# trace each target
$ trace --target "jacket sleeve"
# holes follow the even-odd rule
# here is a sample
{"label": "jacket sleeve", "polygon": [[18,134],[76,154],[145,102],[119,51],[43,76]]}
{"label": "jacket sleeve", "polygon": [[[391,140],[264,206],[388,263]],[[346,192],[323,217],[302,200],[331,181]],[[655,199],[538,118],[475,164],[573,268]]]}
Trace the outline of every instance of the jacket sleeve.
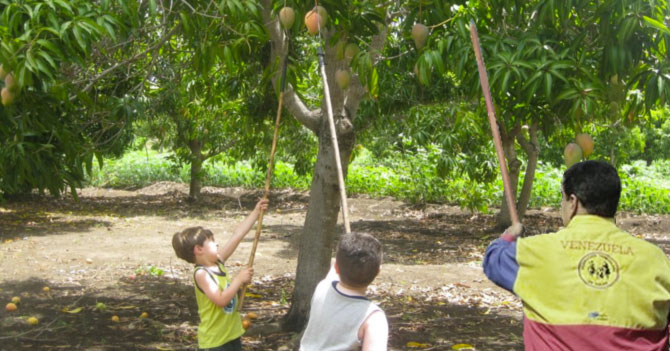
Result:
{"label": "jacket sleeve", "polygon": [[488,247],[484,256],[483,265],[484,272],[490,280],[499,286],[511,292],[513,292],[514,284],[518,273],[519,267],[516,257],[516,243],[515,238],[504,234],[502,237],[492,242]]}

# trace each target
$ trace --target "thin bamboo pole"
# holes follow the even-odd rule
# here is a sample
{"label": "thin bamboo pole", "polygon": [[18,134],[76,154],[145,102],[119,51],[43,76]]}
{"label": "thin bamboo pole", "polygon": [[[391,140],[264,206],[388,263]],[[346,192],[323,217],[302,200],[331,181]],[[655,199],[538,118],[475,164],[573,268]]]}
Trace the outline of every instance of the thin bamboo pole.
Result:
{"label": "thin bamboo pole", "polygon": [[325,55],[323,49],[319,46],[318,51],[320,70],[323,82],[324,90],[324,99],[326,104],[328,121],[329,123],[331,137],[331,141],[333,145],[334,154],[341,200],[343,221],[346,234],[351,232],[348,214],[348,210],[347,199],[344,180],[338,141],[337,138],[337,133],[334,121],[332,106],[330,98],[330,94],[326,72],[325,63]]}
{"label": "thin bamboo pole", "polygon": [[512,223],[520,223],[517,212],[508,172],[507,165],[504,155],[501,139],[496,118],[490,90],[488,78],[482,55],[477,29],[473,20],[470,20],[470,27],[471,37],[477,62],[481,86],[485,99],[488,116],[501,171],[504,189]]}
{"label": "thin bamboo pole", "polygon": [[[282,68],[281,86],[274,130],[272,145],[265,182],[263,199],[267,199],[269,197],[270,189],[270,185],[273,173],[274,165],[274,159],[276,148],[281,117],[283,106],[283,101],[285,86],[288,57],[285,57],[284,64]],[[262,224],[265,211],[262,209],[257,220],[257,226],[254,239],[247,267],[253,267],[256,252],[262,228]],[[242,289],[238,305],[237,306],[238,311],[242,309],[248,285],[244,285]]]}

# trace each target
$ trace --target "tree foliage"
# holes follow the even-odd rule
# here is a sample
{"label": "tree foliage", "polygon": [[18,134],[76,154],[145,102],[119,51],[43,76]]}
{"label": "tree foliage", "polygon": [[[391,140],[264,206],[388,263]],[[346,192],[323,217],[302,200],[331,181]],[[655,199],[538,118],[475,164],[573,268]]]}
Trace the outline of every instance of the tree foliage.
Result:
{"label": "tree foliage", "polygon": [[[663,23],[668,2],[638,0],[591,2],[569,1],[506,1],[502,0],[444,4],[422,1],[426,25],[436,25],[419,59],[418,69],[420,78],[428,75],[426,71],[440,73],[443,69],[454,73],[467,96],[480,97],[481,92],[469,31],[469,21],[474,21],[478,28],[506,156],[515,192],[521,166],[517,153],[522,151],[528,160],[524,185],[517,204],[522,214],[528,202],[539,151],[538,132],[548,139],[563,134],[567,139],[555,139],[554,147],[562,148],[576,133],[586,130],[593,124],[633,124],[646,117],[654,106],[665,103],[670,92],[667,86],[667,32]],[[502,226],[509,221],[509,217],[499,219]]]}
{"label": "tree foliage", "polygon": [[[120,153],[131,137],[132,123],[140,111],[155,111],[142,106],[149,102],[175,107],[178,116],[192,116],[178,121],[191,124],[172,125],[172,131],[179,131],[182,143],[174,144],[179,155],[184,155],[179,148],[188,148],[188,143],[202,137],[208,140],[198,140],[206,155],[216,154],[223,144],[220,124],[214,121],[228,109],[230,114],[257,116],[268,114],[269,90],[262,84],[264,51],[266,39],[256,3],[251,1],[142,1],[102,1],[23,0],[0,2],[2,13],[0,63],[19,80],[13,104],[3,107],[1,114],[3,121],[0,167],[14,171],[3,171],[0,188],[5,194],[34,188],[47,189],[53,194],[59,194],[68,186],[73,189],[80,185],[96,156],[101,163],[104,155]],[[227,135],[255,135],[252,128],[241,134],[239,129]],[[221,118],[217,121],[250,125],[238,120]],[[198,134],[199,130],[211,130],[213,134]],[[238,106],[241,100],[246,109]]]}
{"label": "tree foliage", "polygon": [[140,81],[136,79],[142,70],[141,66],[118,69],[120,62],[135,60],[131,55],[136,47],[131,39],[141,30],[140,23],[132,23],[131,19],[137,19],[138,3],[133,1],[103,2],[97,4],[86,1],[72,1],[2,0],[0,4],[0,61],[2,68],[17,80],[13,103],[0,107],[0,192],[15,193],[32,189],[47,190],[56,195],[62,192],[68,186],[72,189],[80,185],[95,156],[100,159],[104,153],[120,153],[124,144],[129,138],[126,127],[132,119],[135,109],[132,94],[138,89]]}

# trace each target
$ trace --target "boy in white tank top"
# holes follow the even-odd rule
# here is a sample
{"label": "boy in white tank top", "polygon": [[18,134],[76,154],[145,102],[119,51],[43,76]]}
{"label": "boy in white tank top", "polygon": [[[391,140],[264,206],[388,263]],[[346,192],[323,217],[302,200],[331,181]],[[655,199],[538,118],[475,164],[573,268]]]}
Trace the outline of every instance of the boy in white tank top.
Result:
{"label": "boy in white tank top", "polygon": [[351,350],[376,351],[387,351],[388,323],[383,311],[366,297],[367,287],[375,278],[379,272],[382,258],[382,247],[377,239],[368,234],[359,233],[343,234],[338,247],[335,263],[327,277],[318,284],[312,298],[310,315],[306,330],[301,340],[300,351],[347,351]]}

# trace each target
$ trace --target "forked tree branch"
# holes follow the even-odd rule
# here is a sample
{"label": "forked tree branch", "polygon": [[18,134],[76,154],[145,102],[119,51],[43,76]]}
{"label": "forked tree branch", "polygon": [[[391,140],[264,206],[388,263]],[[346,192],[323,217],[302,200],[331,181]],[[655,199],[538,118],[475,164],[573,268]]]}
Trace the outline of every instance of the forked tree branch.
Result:
{"label": "forked tree branch", "polygon": [[[272,18],[272,0],[262,0],[262,16],[266,30],[267,30],[271,41],[271,56],[274,60],[278,58],[279,62],[278,67],[282,67],[287,58],[288,48],[288,39],[282,31],[278,20]],[[314,132],[318,131],[320,118],[322,114],[320,109],[310,109],[295,92],[292,86],[288,85],[284,93],[284,105],[289,112],[302,124]],[[280,70],[277,70],[272,79],[274,85],[279,79]]]}

